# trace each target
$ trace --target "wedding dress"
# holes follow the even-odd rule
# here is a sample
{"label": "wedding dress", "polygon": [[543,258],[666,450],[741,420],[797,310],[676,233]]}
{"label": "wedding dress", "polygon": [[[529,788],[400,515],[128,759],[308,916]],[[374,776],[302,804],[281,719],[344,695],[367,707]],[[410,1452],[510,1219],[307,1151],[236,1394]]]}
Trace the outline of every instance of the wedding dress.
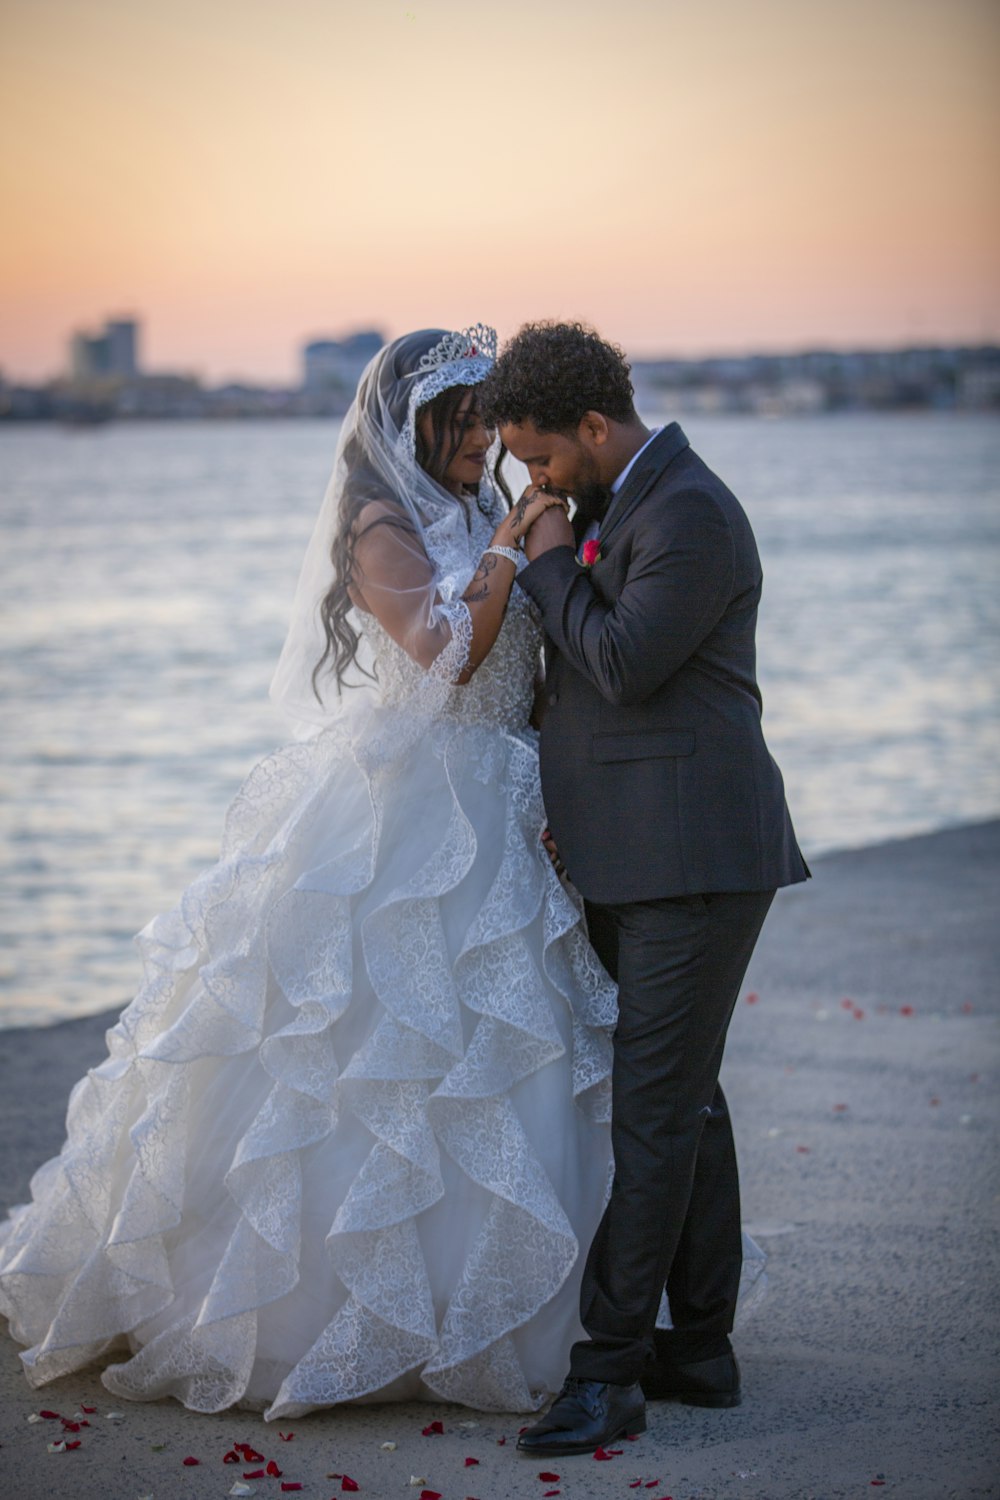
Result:
{"label": "wedding dress", "polygon": [[[527,728],[541,637],[527,597],[515,587],[496,645],[466,685],[453,685],[469,650],[463,592],[503,511],[487,490],[470,508],[427,490],[420,503],[421,548],[433,565],[434,599],[419,606],[445,620],[447,643],[428,671],[369,615],[362,641],[378,682],[254,769],[227,813],[221,859],[139,935],[145,982],[108,1037],[109,1057],[72,1091],[64,1150],[33,1177],[32,1200],[0,1228],[0,1302],[36,1386],[100,1359],[110,1391],[133,1400],[170,1395],[201,1412],[256,1405],[269,1420],[352,1399],[443,1399],[492,1410],[534,1410],[561,1382],[578,1325],[578,1277],[610,1185],[609,1096],[615,990],[587,942],[578,899],[560,883],[539,841],[544,824],[534,731]],[[395,427],[382,411],[379,440],[398,444],[413,416],[414,399]],[[441,359],[424,384],[476,375],[476,355],[450,373]],[[316,662],[310,623],[284,661]],[[307,558],[305,592],[317,591]]]}
{"label": "wedding dress", "polygon": [[[280,750],[254,769],[227,813],[221,859],[139,936],[146,981],[108,1037],[109,1057],[73,1090],[64,1149],[33,1177],[33,1201],[0,1230],[0,1304],[35,1385],[108,1357],[103,1383],[123,1398],[174,1396],[198,1411],[258,1403],[271,1419],[354,1398],[443,1398],[486,1409],[529,1410],[561,1382],[576,1323],[577,1272],[603,1206],[609,1170],[608,1090],[615,991],[586,941],[577,903],[560,884],[538,839],[544,825],[534,732],[527,728],[541,637],[525,596],[515,588],[497,644],[466,686],[451,685],[468,644],[458,629],[433,679],[369,616],[364,639],[377,668],[378,690],[308,739]],[[436,500],[444,521],[426,539],[440,587],[452,598],[468,582],[503,510]]]}

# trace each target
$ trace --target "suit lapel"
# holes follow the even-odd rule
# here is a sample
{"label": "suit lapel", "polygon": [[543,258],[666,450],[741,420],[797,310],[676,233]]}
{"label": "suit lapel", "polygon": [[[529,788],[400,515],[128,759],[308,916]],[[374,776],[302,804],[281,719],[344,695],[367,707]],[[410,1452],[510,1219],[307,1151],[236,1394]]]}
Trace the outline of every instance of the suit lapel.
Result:
{"label": "suit lapel", "polygon": [[607,543],[613,533],[634,509],[654,482],[677,456],[689,446],[689,442],[678,423],[672,422],[660,432],[650,444],[613,500],[601,523],[600,538],[602,545]]}

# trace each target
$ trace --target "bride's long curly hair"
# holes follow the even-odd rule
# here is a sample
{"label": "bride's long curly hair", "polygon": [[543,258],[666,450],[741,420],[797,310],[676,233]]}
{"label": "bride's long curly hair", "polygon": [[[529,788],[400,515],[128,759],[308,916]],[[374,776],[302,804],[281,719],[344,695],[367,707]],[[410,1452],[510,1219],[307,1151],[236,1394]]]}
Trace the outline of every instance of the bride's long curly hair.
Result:
{"label": "bride's long curly hair", "polygon": [[[377,474],[360,441],[355,437],[344,447],[343,460],[347,470],[337,527],[330,550],[335,579],[321,603],[320,614],[326,645],[312,672],[313,693],[322,702],[317,680],[327,662],[331,660],[339,691],[343,688],[346,671],[356,661],[359,637],[348,617],[353,606],[350,590],[355,564],[354,550],[360,535],[355,527],[362,508],[373,500],[386,501],[386,485]],[[447,388],[416,411],[416,460],[420,467],[441,485],[446,471],[458,451],[468,429],[480,415],[477,387],[459,385]],[[477,487],[466,490],[456,502],[465,508],[467,526],[471,527],[471,504],[475,504],[484,515],[490,516],[489,503]],[[511,495],[499,468],[505,451],[502,445],[490,471],[493,482],[510,506]],[[397,518],[387,514],[372,524],[391,524],[412,532],[412,524],[401,508]],[[432,439],[431,443],[423,436],[421,417],[430,412]],[[470,390],[474,397],[463,414],[458,410]]]}

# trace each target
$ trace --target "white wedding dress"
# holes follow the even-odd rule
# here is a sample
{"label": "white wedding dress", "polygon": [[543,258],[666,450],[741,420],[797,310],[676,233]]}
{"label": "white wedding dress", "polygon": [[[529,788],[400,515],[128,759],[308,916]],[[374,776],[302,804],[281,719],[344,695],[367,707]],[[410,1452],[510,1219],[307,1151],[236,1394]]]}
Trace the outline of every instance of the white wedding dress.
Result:
{"label": "white wedding dress", "polygon": [[[608,1086],[616,993],[586,941],[577,905],[556,877],[538,839],[543,824],[534,733],[527,728],[540,635],[523,592],[515,588],[497,644],[467,686],[453,687],[428,721],[411,705],[412,678],[422,670],[372,622],[369,633],[379,672],[381,703],[260,763],[229,808],[221,860],[140,935],[146,983],[108,1036],[110,1058],[79,1082],[70,1100],[67,1145],[32,1180],[33,1201],[0,1230],[0,1298],[32,1383],[38,1384],[110,1356],[103,1383],[123,1398],[175,1397],[198,1411],[259,1403],[271,1419],[354,1398],[443,1398],[486,1409],[530,1410],[561,1383],[577,1322],[578,1275],[605,1198],[609,1171]],[[487,544],[494,523],[473,510],[472,558]]]}

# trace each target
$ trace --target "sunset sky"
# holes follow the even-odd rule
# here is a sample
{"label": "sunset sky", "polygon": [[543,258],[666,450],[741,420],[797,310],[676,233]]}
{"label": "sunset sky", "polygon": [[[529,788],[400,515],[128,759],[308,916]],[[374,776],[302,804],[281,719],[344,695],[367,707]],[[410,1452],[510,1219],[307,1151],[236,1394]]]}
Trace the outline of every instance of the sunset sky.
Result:
{"label": "sunset sky", "polygon": [[374,324],[392,335],[414,326],[492,321],[506,335],[528,317],[582,317],[638,355],[1000,338],[1000,4],[992,0],[316,0],[4,0],[0,9],[0,370],[9,378],[38,379],[63,370],[68,332],[129,311],[142,318],[145,366],[284,380],[296,375],[301,342]]}

